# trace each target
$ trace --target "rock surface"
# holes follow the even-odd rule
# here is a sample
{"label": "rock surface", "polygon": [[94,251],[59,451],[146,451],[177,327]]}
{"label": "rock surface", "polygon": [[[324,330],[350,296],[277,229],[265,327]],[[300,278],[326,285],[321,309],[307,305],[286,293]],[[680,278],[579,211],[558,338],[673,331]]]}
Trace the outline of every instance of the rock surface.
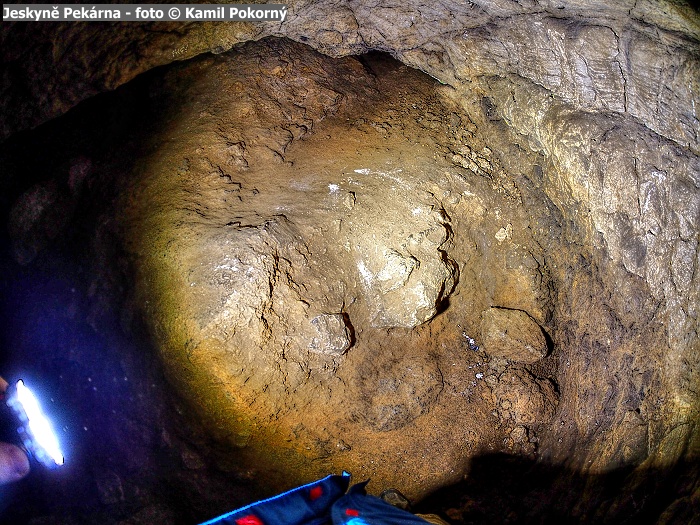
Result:
{"label": "rock surface", "polygon": [[493,392],[498,401],[499,408],[504,414],[506,418],[512,418],[517,425],[510,437],[515,438],[515,432],[522,434],[523,425],[530,425],[548,423],[553,418],[558,401],[558,397],[552,384],[547,380],[534,378],[528,371],[514,368],[508,370],[501,375]]}
{"label": "rock surface", "polygon": [[499,308],[490,308],[483,313],[480,330],[483,347],[487,354],[508,359],[515,362],[526,363],[533,363],[545,357],[547,353],[547,342],[539,325],[525,312],[518,310],[511,310]]}
{"label": "rock surface", "polygon": [[3,136],[59,114],[90,95],[114,87],[155,66],[190,58],[204,52],[220,53],[241,42],[280,35],[311,45],[332,57],[378,50],[391,51],[406,64],[422,69],[452,85],[488,77],[516,75],[555,94],[577,109],[611,111],[635,117],[659,134],[698,152],[697,117],[693,109],[698,95],[698,61],[700,30],[696,12],[686,2],[667,0],[661,2],[628,0],[614,4],[572,1],[514,2],[480,0],[467,4],[446,2],[437,6],[408,3],[377,5],[361,2],[338,9],[333,3],[288,1],[289,18],[281,24],[225,23],[178,23],[118,24],[113,32],[96,25],[58,24],[48,33],[36,25],[9,23],[2,33],[6,69],[1,98],[14,109],[4,123]]}
{"label": "rock surface", "polygon": [[[139,289],[175,385],[198,403],[199,411],[236,446],[245,446],[251,455],[278,442],[295,443],[271,460],[307,480],[341,464],[419,497],[459,475],[453,464],[469,457],[469,451],[447,447],[465,433],[484,436],[471,420],[453,417],[460,410],[447,392],[472,378],[475,393],[487,387],[494,394],[470,403],[472,410],[497,413],[507,440],[521,451],[526,440],[511,437],[515,426],[537,426],[538,444],[554,454],[572,455],[551,441],[586,439],[577,462],[598,451],[593,468],[603,468],[623,453],[593,428],[621,429],[624,406],[651,407],[666,388],[678,388],[673,366],[651,371],[647,384],[668,385],[638,397],[632,377],[612,382],[608,393],[596,384],[621,366],[639,337],[651,337],[660,344],[662,333],[651,327],[629,331],[623,327],[654,307],[650,301],[627,314],[603,300],[606,275],[616,275],[633,297],[643,295],[644,286],[585,248],[589,232],[567,224],[578,206],[555,208],[548,180],[537,156],[518,152],[481,97],[453,99],[456,93],[379,62],[333,61],[294,45],[271,41],[178,70],[166,78],[163,91],[172,92],[170,125],[154,138],[154,150],[127,191],[126,242],[139,264]],[[484,382],[484,372],[458,372],[450,379],[450,354],[429,349],[458,334],[461,326],[464,334],[479,333],[496,375]],[[437,467],[446,475],[394,478],[398,465],[393,449],[418,446],[425,461],[412,460],[422,474]],[[561,350],[540,371],[512,372],[498,358],[534,364],[546,355],[546,342],[538,323],[550,327]],[[576,423],[578,431],[539,428],[552,419],[558,398],[552,380],[565,395],[559,417]],[[487,327],[515,323],[518,342],[495,343]],[[448,412],[451,425],[440,427],[439,438],[426,430]],[[427,322],[436,337],[429,345],[418,328]],[[363,445],[343,433],[368,435]],[[344,440],[341,452],[322,444]],[[386,467],[366,467],[367,456]],[[477,354],[464,364],[478,370]],[[317,465],[295,458],[324,458]],[[603,356],[615,337],[617,349]],[[501,304],[500,313],[487,309],[492,304]]]}
{"label": "rock surface", "polygon": [[[257,467],[269,477],[274,469],[301,481],[333,469],[346,468],[379,481],[378,488],[399,484],[413,498],[460,474],[453,461],[465,453],[444,445],[469,430],[476,436],[475,412],[458,418],[438,435],[424,432],[428,424],[460,409],[460,397],[444,397],[446,358],[428,350],[415,329],[435,318],[458,285],[459,267],[452,255],[456,236],[449,209],[461,201],[470,184],[437,138],[459,130],[449,127],[451,101],[439,102],[430,80],[387,60],[331,60],[302,46],[267,40],[239,52],[178,69],[164,79],[172,98],[167,104],[172,125],[152,137],[155,154],[144,160],[123,196],[125,242],[138,262],[138,289],[149,318],[158,319],[155,334],[174,382],[190,397],[221,436],[255,456],[282,442],[286,447]],[[422,468],[409,480],[397,478],[397,467],[412,456],[410,450],[420,450]],[[485,204],[500,202],[498,193],[471,174]]]}
{"label": "rock surface", "polygon": [[[93,133],[98,148],[71,142],[72,153],[24,186],[21,177],[34,162],[12,151],[21,133],[5,141],[1,198],[8,207],[15,262],[42,265],[42,254],[57,244],[77,245],[75,230],[91,230],[85,251],[98,262],[85,291],[95,304],[89,321],[97,327],[105,309],[133,281],[136,289],[122,316],[126,326],[139,303],[172,383],[219,441],[234,447],[238,477],[245,480],[250,465],[272,491],[343,467],[376,482],[376,491],[394,484],[413,499],[478,472],[485,451],[504,451],[564,469],[550,488],[567,479],[586,496],[579,502],[563,496],[557,505],[576,510],[575,520],[609,521],[654,507],[670,522],[692,498],[659,501],[634,510],[596,490],[597,477],[619,471],[625,482],[611,482],[619,493],[659,494],[665,481],[686,496],[694,481],[668,474],[696,463],[700,451],[698,350],[700,165],[697,116],[700,42],[697,12],[681,2],[476,2],[467,4],[363,3],[292,2],[284,25],[224,24],[3,24],[3,137],[38,124],[97,92],[115,88],[154,66],[206,54],[149,77],[145,129],[133,139],[112,140],[129,110],[104,117],[110,131]],[[494,305],[507,312],[527,312],[518,345],[493,345],[480,315]],[[127,505],[137,500],[113,464],[94,484],[106,505]],[[144,498],[134,523],[172,514],[152,499]],[[373,50],[386,51],[437,81],[380,57],[330,59]],[[177,456],[192,478],[201,465],[185,446]],[[101,209],[94,226],[78,223],[89,202]],[[286,40],[239,44],[271,35],[304,42],[328,56]],[[476,506],[467,501],[452,514],[468,523]],[[520,517],[543,507],[537,493]],[[216,457],[221,466],[231,463],[231,448]],[[551,338],[551,356],[541,342],[542,328]],[[139,442],[132,432],[119,431],[125,443]]]}
{"label": "rock surface", "polygon": [[[283,487],[342,467],[377,480],[377,489],[396,484],[414,498],[461,476],[459,465],[489,443],[502,443],[516,424],[510,415],[499,416],[498,403],[484,377],[488,357],[465,334],[478,335],[482,310],[495,303],[531,312],[546,324],[554,315],[553,283],[541,245],[559,241],[557,227],[537,240],[528,225],[534,220],[553,225],[552,208],[527,209],[523,202],[544,198],[533,186],[511,187],[497,157],[474,133],[481,118],[481,99],[474,101],[477,112],[468,118],[447,90],[414,71],[381,57],[333,61],[302,46],[267,40],[230,55],[208,58],[174,69],[148,89],[170,94],[161,101],[163,123],[148,131],[147,155],[123,178],[115,216],[136,269],[137,303],[142,304],[172,381],[205,420],[214,435],[237,448],[271,486]],[[540,422],[539,403],[521,406],[518,418]],[[551,361],[532,376],[554,378],[555,365]],[[412,478],[398,473],[407,460],[418,465]],[[511,153],[518,149],[494,140],[490,145]],[[491,431],[483,426],[494,414],[498,423]],[[468,159],[479,166],[477,172],[465,166]]]}

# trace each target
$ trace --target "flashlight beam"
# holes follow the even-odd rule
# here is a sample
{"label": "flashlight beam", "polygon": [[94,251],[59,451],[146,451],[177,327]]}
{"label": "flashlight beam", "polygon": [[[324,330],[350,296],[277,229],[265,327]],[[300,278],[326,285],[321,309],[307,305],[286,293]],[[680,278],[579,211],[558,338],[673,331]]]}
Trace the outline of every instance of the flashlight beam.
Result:
{"label": "flashlight beam", "polygon": [[24,385],[23,381],[19,380],[16,384],[17,397],[25,411],[28,421],[27,426],[29,431],[36,442],[50,457],[56,465],[63,465],[64,461],[64,457],[61,451],[58,439],[49,421],[43,412],[37,399],[29,388]]}

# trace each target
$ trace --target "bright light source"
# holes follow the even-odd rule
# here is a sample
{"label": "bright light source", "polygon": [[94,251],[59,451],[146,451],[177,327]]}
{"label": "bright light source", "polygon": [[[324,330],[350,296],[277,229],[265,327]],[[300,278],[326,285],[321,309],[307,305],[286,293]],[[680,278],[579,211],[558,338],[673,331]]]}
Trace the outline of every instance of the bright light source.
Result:
{"label": "bright light source", "polygon": [[47,464],[45,455],[58,466],[63,465],[64,461],[64,457],[61,451],[58,439],[48,419],[43,412],[37,399],[28,387],[24,384],[22,380],[16,382],[16,395],[19,402],[26,415],[26,431],[31,439],[31,443],[27,444],[31,451],[42,463]]}

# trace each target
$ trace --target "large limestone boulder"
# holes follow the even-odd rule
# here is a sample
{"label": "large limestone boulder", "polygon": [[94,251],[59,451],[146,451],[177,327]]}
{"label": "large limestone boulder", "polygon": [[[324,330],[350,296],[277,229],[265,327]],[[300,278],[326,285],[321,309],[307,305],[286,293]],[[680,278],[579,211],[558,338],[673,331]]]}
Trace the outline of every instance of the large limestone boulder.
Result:
{"label": "large limestone boulder", "polygon": [[[544,320],[551,312],[548,277],[536,269],[542,253],[527,230],[526,208],[491,182],[452,159],[458,147],[439,140],[464,141],[454,103],[431,79],[381,58],[363,65],[355,59],[332,60],[300,45],[268,41],[176,70],[163,81],[172,93],[166,104],[168,126],[151,138],[153,154],[139,162],[122,197],[124,239],[138,266],[137,289],[173,384],[190,400],[218,438],[245,451],[268,480],[283,472],[285,485],[344,468],[377,481],[377,488],[395,486],[415,498],[461,476],[463,463],[492,432],[484,432],[481,417],[499,406],[488,386],[471,371],[483,354],[464,355],[461,323],[478,327],[479,314],[469,304],[486,305],[496,298],[511,307],[529,307]],[[494,158],[481,162],[483,174],[501,169]],[[401,466],[410,460],[417,474],[406,479]],[[502,223],[510,226],[510,238],[498,240]],[[474,396],[468,411],[457,390]],[[455,446],[468,435],[470,447]],[[530,421],[524,416],[505,425]],[[460,294],[469,301],[452,302]]]}

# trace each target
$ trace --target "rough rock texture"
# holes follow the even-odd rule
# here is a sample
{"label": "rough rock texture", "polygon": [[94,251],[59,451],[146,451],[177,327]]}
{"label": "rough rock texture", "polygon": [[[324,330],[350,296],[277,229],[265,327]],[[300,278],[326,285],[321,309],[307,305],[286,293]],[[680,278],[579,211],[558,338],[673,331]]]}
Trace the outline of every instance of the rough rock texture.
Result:
{"label": "rough rock texture", "polygon": [[[700,29],[696,13],[687,3],[671,0],[627,0],[613,4],[596,1],[528,1],[519,3],[502,0],[432,5],[388,2],[381,4],[353,2],[338,8],[334,3],[302,1],[287,2],[289,14],[285,23],[93,24],[56,24],[54,31],[43,31],[39,24],[14,23],[2,32],[5,70],[1,100],[13,109],[3,126],[3,135],[31,126],[63,111],[95,92],[112,88],[157,65],[190,58],[204,52],[222,53],[237,43],[272,35],[288,37],[311,45],[327,55],[339,56],[379,49],[393,52],[400,59],[453,85],[491,76],[509,77],[514,74],[557,95],[577,109],[612,111],[633,116],[661,135],[698,152],[697,117],[694,109],[700,87],[697,58]],[[12,44],[33,41],[34,46]]]}
{"label": "rough rock texture", "polygon": [[[451,393],[490,390],[494,394],[470,402],[471,413],[496,413],[505,444],[530,453],[537,442],[542,456],[598,471],[640,460],[649,448],[664,447],[666,418],[657,418],[632,449],[620,444],[640,432],[627,413],[680,412],[660,400],[684,387],[673,374],[693,372],[677,365],[658,368],[669,340],[651,321],[659,307],[641,281],[588,247],[591,233],[578,220],[579,206],[550,187],[561,172],[556,163],[519,149],[488,98],[440,87],[377,62],[334,61],[273,41],[175,71],[167,79],[163,92],[172,92],[170,120],[128,190],[126,240],[139,265],[141,295],[174,382],[195,401],[217,432],[252,456],[275,443],[291,443],[260,471],[293,470],[305,480],[330,468],[349,468],[419,497],[460,475],[454,467],[470,457],[470,449],[447,445],[475,435],[475,448],[492,438],[456,405]],[[533,362],[545,355],[546,342],[535,320],[553,333],[554,359],[531,372],[514,372],[498,357],[513,357],[516,352],[495,352],[483,373],[480,353],[456,368],[449,347],[478,333],[488,353],[494,335],[482,321],[494,315],[494,307],[531,314],[520,340]],[[410,479],[396,474],[409,444],[422,452],[410,460],[420,475]],[[638,306],[631,312],[628,298],[609,297],[606,283],[613,275]],[[549,425],[557,405],[553,380],[563,394],[558,415],[563,424]],[[639,367],[643,383],[626,373],[618,379],[603,379],[630,367]],[[646,351],[634,350],[641,339],[653,342]],[[436,418],[442,421],[438,435],[430,432]],[[629,328],[646,314],[648,324]],[[414,328],[429,322],[429,333]],[[365,435],[361,443],[348,436]]]}
{"label": "rough rock texture", "polygon": [[[118,86],[151,67],[209,52],[219,53],[176,67],[150,87],[157,114],[136,158],[114,160],[118,152],[103,153],[101,177],[77,153],[54,173],[13,201],[9,222],[16,260],[26,265],[63,236],[82,186],[97,199],[112,172],[125,183],[105,225],[116,222],[136,270],[137,294],[170,379],[218,439],[240,448],[240,463],[254,465],[273,488],[342,467],[418,498],[465,475],[488,478],[503,462],[482,455],[499,450],[539,459],[538,468],[557,466],[566,472],[538,471],[548,488],[570,482],[582,498],[558,500],[578,520],[609,521],[646,510],[666,523],[682,517],[698,481],[685,471],[700,455],[698,339],[700,166],[697,109],[700,77],[700,29],[697,12],[681,2],[506,1],[437,4],[292,2],[284,24],[3,24],[3,136],[34,126],[94,93]],[[551,356],[513,366],[511,352],[491,355],[481,319],[494,308],[526,312],[551,338]],[[284,36],[335,57],[381,49],[440,81],[436,82],[378,58],[330,60],[297,45],[275,41],[235,46],[271,35]],[[514,513],[524,521],[546,505],[540,488]],[[95,226],[95,250],[111,260],[109,228]],[[104,500],[120,499],[119,483],[107,475],[98,485]],[[683,496],[631,507],[669,485]],[[611,499],[597,484],[612,471],[614,490],[638,497]],[[469,523],[474,505],[467,498],[450,515]],[[92,295],[110,298],[109,280],[96,281]],[[21,187],[9,168],[2,190]],[[154,504],[142,514],[168,512]]]}
{"label": "rough rock texture", "polygon": [[[540,283],[524,278],[521,293],[509,303],[505,292],[511,273],[504,265],[487,269],[473,247],[483,242],[505,262],[508,244],[494,241],[495,229],[483,240],[472,240],[461,224],[469,221],[478,234],[496,206],[503,222],[518,225],[523,245],[533,242],[521,224],[526,211],[511,206],[486,179],[454,163],[452,148],[439,141],[461,136],[455,103],[437,94],[432,80],[384,59],[335,61],[299,45],[268,41],[175,70],[165,78],[161,91],[173,93],[165,103],[171,124],[150,139],[153,153],[138,166],[123,195],[125,241],[138,266],[138,289],[173,381],[190,397],[220,436],[256,458],[258,470],[270,479],[276,471],[300,481],[343,467],[377,480],[377,489],[398,484],[411,497],[420,496],[461,475],[461,463],[493,432],[482,429],[479,419],[496,408],[485,386],[470,370],[482,357],[464,355],[464,338],[452,320],[465,320],[467,305],[446,307],[455,292],[473,297],[474,305],[484,305],[493,294],[508,305],[533,304],[540,314],[552,307],[540,304]],[[433,319],[448,335],[415,330]],[[468,411],[462,411],[464,396],[484,396]],[[409,478],[399,470],[408,460],[418,466]],[[475,282],[478,275],[493,283],[490,291]],[[469,436],[469,447],[448,446]],[[451,218],[460,205],[465,210],[457,223]],[[447,307],[451,318],[434,318]],[[438,350],[447,336],[451,350]],[[452,257],[458,242],[460,263]],[[460,264],[470,272],[460,278]],[[436,422],[451,419],[447,428]]]}
{"label": "rough rock texture", "polygon": [[525,312],[518,310],[511,310],[500,308],[490,308],[483,312],[480,329],[482,346],[488,355],[505,358],[512,361],[524,363],[534,363],[547,355],[547,342],[539,325]]}
{"label": "rough rock texture", "polygon": [[510,369],[501,375],[493,394],[497,397],[500,410],[504,412],[506,418],[512,418],[518,426],[510,433],[513,438],[523,432],[524,427],[519,425],[528,425],[548,423],[554,415],[558,397],[552,384],[548,380],[536,378],[525,370]]}

